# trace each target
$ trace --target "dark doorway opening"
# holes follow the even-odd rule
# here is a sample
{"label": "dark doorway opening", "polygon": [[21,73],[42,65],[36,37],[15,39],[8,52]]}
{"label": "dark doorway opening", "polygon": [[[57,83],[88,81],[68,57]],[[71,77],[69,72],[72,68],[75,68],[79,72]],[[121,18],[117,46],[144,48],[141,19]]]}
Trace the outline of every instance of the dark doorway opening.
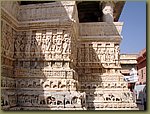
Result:
{"label": "dark doorway opening", "polygon": [[101,22],[102,20],[102,16],[103,14],[101,9],[102,9],[99,1],[87,1],[83,2],[77,2],[77,6],[78,12],[79,22]]}

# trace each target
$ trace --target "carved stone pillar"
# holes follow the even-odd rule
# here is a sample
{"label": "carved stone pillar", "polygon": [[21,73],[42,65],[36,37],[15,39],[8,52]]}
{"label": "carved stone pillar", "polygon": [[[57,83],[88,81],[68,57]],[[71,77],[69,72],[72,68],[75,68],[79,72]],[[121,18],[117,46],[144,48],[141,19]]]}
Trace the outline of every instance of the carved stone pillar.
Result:
{"label": "carved stone pillar", "polygon": [[103,21],[106,22],[113,22],[114,21],[113,14],[113,10],[114,6],[113,2],[103,2],[102,7],[103,17]]}

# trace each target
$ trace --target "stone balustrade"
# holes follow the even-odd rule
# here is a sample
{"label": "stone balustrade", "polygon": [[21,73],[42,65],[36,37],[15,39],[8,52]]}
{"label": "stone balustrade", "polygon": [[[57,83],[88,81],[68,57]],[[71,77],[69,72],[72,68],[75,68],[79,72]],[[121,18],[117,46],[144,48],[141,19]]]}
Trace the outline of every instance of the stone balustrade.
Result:
{"label": "stone balustrade", "polygon": [[20,7],[20,14],[18,20],[22,22],[25,21],[35,21],[44,20],[63,19],[67,19],[68,16],[68,19],[72,17],[74,9],[75,8],[71,6],[75,6],[75,2],[71,2],[63,1],[61,2],[56,2],[52,3],[40,4],[22,5]]}
{"label": "stone balustrade", "polygon": [[121,22],[105,23],[107,22],[93,22],[91,23],[80,23],[79,25],[80,31],[79,33],[81,37],[90,36],[119,36],[121,34],[123,23]]}

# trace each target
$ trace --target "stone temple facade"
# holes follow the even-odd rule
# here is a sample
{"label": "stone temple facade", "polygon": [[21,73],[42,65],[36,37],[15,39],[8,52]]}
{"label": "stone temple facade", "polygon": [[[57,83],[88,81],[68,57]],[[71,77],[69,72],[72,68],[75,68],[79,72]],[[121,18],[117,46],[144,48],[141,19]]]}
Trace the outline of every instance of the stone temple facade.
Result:
{"label": "stone temple facade", "polygon": [[124,2],[104,2],[99,1],[93,2],[61,1],[47,3],[29,4],[24,4],[23,2],[11,1],[1,1],[1,50],[1,67],[2,71],[1,74],[1,100],[2,110],[136,110],[137,107],[133,96],[127,87],[127,83],[123,81],[123,76],[120,72],[119,46],[122,38],[121,34],[123,23],[118,21]]}

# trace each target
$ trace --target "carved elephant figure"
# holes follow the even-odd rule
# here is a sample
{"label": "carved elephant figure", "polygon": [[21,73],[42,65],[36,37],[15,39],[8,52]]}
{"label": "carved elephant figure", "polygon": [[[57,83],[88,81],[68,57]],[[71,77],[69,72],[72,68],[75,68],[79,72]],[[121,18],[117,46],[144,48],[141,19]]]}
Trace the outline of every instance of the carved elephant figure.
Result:
{"label": "carved elephant figure", "polygon": [[82,84],[81,87],[81,89],[86,89],[86,84]]}
{"label": "carved elephant figure", "polygon": [[33,82],[33,87],[40,87],[40,80],[36,79],[34,79]]}
{"label": "carved elephant figure", "polygon": [[105,82],[103,84],[104,88],[108,88],[108,84],[110,84]]}
{"label": "carved elephant figure", "polygon": [[86,103],[86,94],[85,93],[81,93],[81,94],[80,98],[82,107],[85,107]]}
{"label": "carved elephant figure", "polygon": [[118,102],[122,100],[121,96],[118,94],[114,94],[112,98],[112,101],[117,101]]}
{"label": "carved elephant figure", "polygon": [[134,100],[132,94],[129,92],[125,93],[123,93],[122,96],[122,101],[125,102],[133,102]]}
{"label": "carved elephant figure", "polygon": [[61,88],[62,84],[61,81],[58,81],[58,88]]}
{"label": "carved elephant figure", "polygon": [[[42,84],[43,82],[43,88],[51,87],[50,86],[50,82],[51,81],[47,80],[44,82],[43,80]],[[52,86],[52,83],[51,84]]]}
{"label": "carved elephant figure", "polygon": [[46,98],[45,100],[44,96],[39,96],[38,100],[38,104],[41,105],[45,105],[46,103]]}
{"label": "carved elephant figure", "polygon": [[33,80],[29,79],[28,82],[27,88],[28,87],[33,87]]}
{"label": "carved elephant figure", "polygon": [[105,101],[121,101],[122,100],[120,96],[116,94],[104,94],[103,96]]}
{"label": "carved elephant figure", "polygon": [[77,81],[73,80],[71,82],[72,88],[76,88],[77,86]]}
{"label": "carved elephant figure", "polygon": [[24,87],[25,87],[26,84],[25,81],[24,81],[21,79],[17,81],[17,87],[20,87],[18,88],[22,87],[21,88]]}
{"label": "carved elephant figure", "polygon": [[44,82],[44,80],[42,79],[40,79],[40,86],[43,86]]}
{"label": "carved elephant figure", "polygon": [[73,96],[71,100],[72,104],[76,104],[77,102],[78,97],[76,96],[74,96],[74,98]]}
{"label": "carved elephant figure", "polygon": [[103,94],[104,100],[105,101],[111,101],[111,98],[109,94]]}
{"label": "carved elephant figure", "polygon": [[116,83],[111,83],[111,86],[109,87],[114,88],[116,87]]}
{"label": "carved elephant figure", "polygon": [[121,82],[118,82],[117,84],[117,88],[122,88]]}
{"label": "carved elephant figure", "polygon": [[15,83],[14,80],[10,80],[9,83],[10,81],[9,87],[14,87]]}
{"label": "carved elephant figure", "polygon": [[62,83],[60,87],[61,88],[66,88],[66,84]]}
{"label": "carved elephant figure", "polygon": [[81,98],[77,98],[77,104],[81,104]]}
{"label": "carved elephant figure", "polygon": [[54,80],[52,84],[52,88],[58,88],[58,81]]}
{"label": "carved elephant figure", "polygon": [[128,87],[128,83],[123,83],[123,88],[127,88]]}

